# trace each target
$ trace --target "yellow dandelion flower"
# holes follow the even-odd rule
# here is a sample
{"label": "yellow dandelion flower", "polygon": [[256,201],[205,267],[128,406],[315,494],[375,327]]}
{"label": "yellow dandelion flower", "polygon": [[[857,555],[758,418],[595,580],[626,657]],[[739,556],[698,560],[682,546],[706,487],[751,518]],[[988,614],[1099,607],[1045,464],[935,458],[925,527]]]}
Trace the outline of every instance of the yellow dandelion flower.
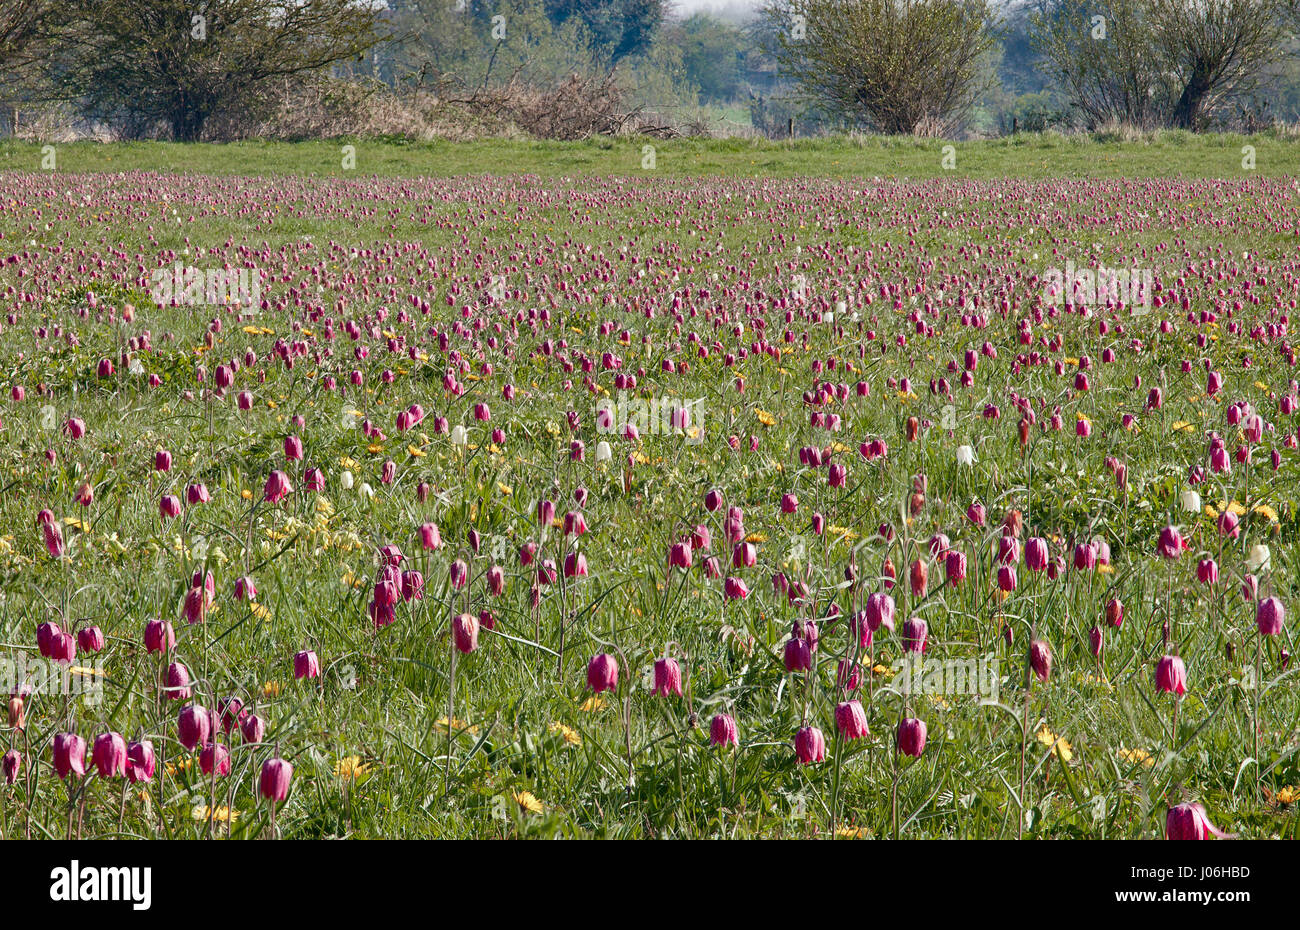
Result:
{"label": "yellow dandelion flower", "polygon": [[263,684],[263,694],[265,698],[278,697],[282,690],[282,684],[277,681],[269,681]]}
{"label": "yellow dandelion flower", "polygon": [[250,602],[250,610],[253,615],[260,620],[266,620],[270,618],[272,612],[265,605],[257,602]]}
{"label": "yellow dandelion flower", "polygon": [[747,535],[745,541],[748,543],[760,543],[765,542],[767,538],[765,534],[756,532]]}
{"label": "yellow dandelion flower", "polygon": [[755,414],[760,423],[769,427],[774,426],[776,422],[776,418],[772,413],[759,409],[755,409]]}
{"label": "yellow dandelion flower", "polygon": [[560,722],[553,722],[548,726],[549,731],[560,733],[565,743],[574,746],[579,746],[583,743],[580,734],[575,730]]}
{"label": "yellow dandelion flower", "polygon": [[525,791],[513,792],[514,799],[519,806],[529,813],[539,814],[543,812],[543,805],[531,792]]}
{"label": "yellow dandelion flower", "polygon": [[[472,735],[477,733],[479,729],[477,725],[473,725],[454,717],[450,718],[450,726],[453,731],[458,732],[467,732]],[[445,714],[435,722],[435,726],[444,732],[447,730],[449,721]]]}
{"label": "yellow dandelion flower", "polygon": [[1279,522],[1278,514],[1275,509],[1267,505],[1260,504],[1253,507],[1253,512],[1257,513],[1267,518],[1271,523],[1275,523]]}
{"label": "yellow dandelion flower", "polygon": [[1054,734],[1045,724],[1037,733],[1037,741],[1051,748],[1064,763],[1072,760],[1072,748],[1066,740]]}
{"label": "yellow dandelion flower", "polygon": [[853,827],[840,825],[836,829],[836,836],[847,839],[861,839],[869,835],[866,827]]}
{"label": "yellow dandelion flower", "polygon": [[583,712],[593,712],[604,708],[605,704],[605,698],[599,693],[588,698],[579,708]]}
{"label": "yellow dandelion flower", "polygon": [[362,761],[358,755],[351,755],[338,760],[334,767],[334,775],[344,780],[356,780],[369,774],[370,766]]}
{"label": "yellow dandelion flower", "polygon": [[1117,752],[1118,757],[1124,761],[1136,765],[1141,765],[1146,768],[1150,768],[1154,766],[1154,758],[1146,751],[1138,748],[1130,749],[1125,749],[1121,748]]}
{"label": "yellow dandelion flower", "polygon": [[407,447],[408,452],[412,457],[421,458],[426,457],[426,452],[412,444]]}
{"label": "yellow dandelion flower", "polygon": [[1300,798],[1300,790],[1293,786],[1285,786],[1276,793],[1276,800],[1281,804],[1290,805]]}
{"label": "yellow dandelion flower", "polygon": [[191,757],[177,762],[167,762],[165,766],[167,774],[174,777],[180,772],[187,771],[193,767],[195,758]]}
{"label": "yellow dandelion flower", "polygon": [[1205,510],[1206,514],[1212,518],[1217,518],[1225,508],[1229,511],[1240,517],[1246,515],[1246,509],[1240,502],[1233,500],[1230,504],[1220,500],[1217,505],[1206,505]]}
{"label": "yellow dandelion flower", "polygon": [[211,810],[207,804],[199,804],[192,809],[192,817],[196,822],[204,823],[210,820],[223,823],[228,822],[237,822],[242,814],[238,811],[222,805]]}
{"label": "yellow dandelion flower", "polygon": [[350,587],[360,589],[366,588],[368,583],[366,578],[356,575],[353,571],[349,570],[344,573],[342,580],[343,584]]}

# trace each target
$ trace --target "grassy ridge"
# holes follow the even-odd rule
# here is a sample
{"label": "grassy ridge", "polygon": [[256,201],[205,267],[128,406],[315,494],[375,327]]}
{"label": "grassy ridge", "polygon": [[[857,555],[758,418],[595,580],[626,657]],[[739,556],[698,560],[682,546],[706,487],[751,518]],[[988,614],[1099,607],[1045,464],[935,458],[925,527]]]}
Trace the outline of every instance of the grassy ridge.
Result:
{"label": "grassy ridge", "polygon": [[[952,143],[943,140],[879,137],[841,137],[787,141],[598,139],[565,143],[500,140],[460,143],[346,140],[183,145],[160,142],[111,143],[80,142],[55,145],[57,170],[72,172],[154,171],[227,175],[344,175],[342,147],[351,143],[356,149],[356,174],[382,176],[492,174],[673,176],[786,177],[796,176],[918,178],[949,176],[978,178],[1129,177],[1198,177],[1289,176],[1300,166],[1300,143],[1274,133],[1198,135],[1172,130],[1123,140],[1107,133],[1068,137],[1057,134],[1025,134],[994,140]],[[29,171],[41,167],[41,143],[0,143],[0,171]],[[654,169],[642,168],[645,145],[654,146]],[[1254,147],[1255,169],[1243,168],[1244,146]],[[952,145],[956,167],[944,170],[944,148]]]}

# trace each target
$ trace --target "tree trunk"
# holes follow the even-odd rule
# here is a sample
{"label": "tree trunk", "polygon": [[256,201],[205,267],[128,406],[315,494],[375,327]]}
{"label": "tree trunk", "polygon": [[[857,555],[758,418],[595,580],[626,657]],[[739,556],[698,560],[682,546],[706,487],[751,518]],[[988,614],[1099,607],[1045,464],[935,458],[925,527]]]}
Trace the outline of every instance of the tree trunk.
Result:
{"label": "tree trunk", "polygon": [[1210,89],[1208,80],[1203,73],[1194,72],[1184,88],[1172,115],[1172,122],[1175,127],[1194,130],[1197,121],[1201,114],[1201,108],[1205,95]]}
{"label": "tree trunk", "polygon": [[174,140],[178,142],[197,142],[200,137],[204,122],[204,117],[188,108],[181,108],[173,112],[171,119],[172,132]]}

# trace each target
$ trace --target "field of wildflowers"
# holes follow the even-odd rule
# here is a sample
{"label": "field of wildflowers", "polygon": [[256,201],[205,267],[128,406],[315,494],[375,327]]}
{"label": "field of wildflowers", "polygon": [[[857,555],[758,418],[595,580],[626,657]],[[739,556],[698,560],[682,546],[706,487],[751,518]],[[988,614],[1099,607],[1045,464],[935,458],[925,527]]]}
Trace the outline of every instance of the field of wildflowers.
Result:
{"label": "field of wildflowers", "polygon": [[0,662],[9,709],[1,730],[0,827],[4,837],[745,837],[1178,838],[1295,836],[1300,705],[1290,664],[1297,567],[1297,366],[1289,319],[1300,297],[1299,208],[1289,179],[878,180],[861,178],[284,176],[25,171],[0,174]]}

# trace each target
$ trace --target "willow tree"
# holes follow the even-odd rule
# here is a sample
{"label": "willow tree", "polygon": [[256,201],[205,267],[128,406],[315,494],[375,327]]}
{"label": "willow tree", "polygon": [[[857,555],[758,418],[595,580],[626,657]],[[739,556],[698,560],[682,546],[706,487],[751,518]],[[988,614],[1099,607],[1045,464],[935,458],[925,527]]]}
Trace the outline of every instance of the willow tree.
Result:
{"label": "willow tree", "polygon": [[979,94],[986,88],[987,73],[982,60],[994,44],[994,16],[989,0],[771,0],[762,11],[769,33],[775,36],[775,55],[780,67],[819,108],[853,126],[894,134],[914,133],[938,135],[952,130],[967,114]]}
{"label": "willow tree", "polygon": [[1176,75],[1170,113],[1171,125],[1192,129],[1201,123],[1203,117],[1224,102],[1242,97],[1254,89],[1263,71],[1285,54],[1283,15],[1290,2],[1281,0],[1148,0],[1158,48],[1172,73]]}
{"label": "willow tree", "polygon": [[90,117],[105,119],[130,132],[148,132],[164,124],[178,141],[197,141],[210,117],[225,112],[253,111],[266,104],[285,82],[357,58],[380,40],[380,5],[354,0],[64,0],[69,19],[60,37],[58,59],[54,65],[62,81]]}
{"label": "willow tree", "polygon": [[1228,103],[1248,95],[1267,68],[1287,52],[1285,15],[1295,6],[1294,0],[1041,0],[1033,19],[1034,41],[1048,69],[1088,126],[1114,121],[1149,128],[1161,126],[1197,129]]}

